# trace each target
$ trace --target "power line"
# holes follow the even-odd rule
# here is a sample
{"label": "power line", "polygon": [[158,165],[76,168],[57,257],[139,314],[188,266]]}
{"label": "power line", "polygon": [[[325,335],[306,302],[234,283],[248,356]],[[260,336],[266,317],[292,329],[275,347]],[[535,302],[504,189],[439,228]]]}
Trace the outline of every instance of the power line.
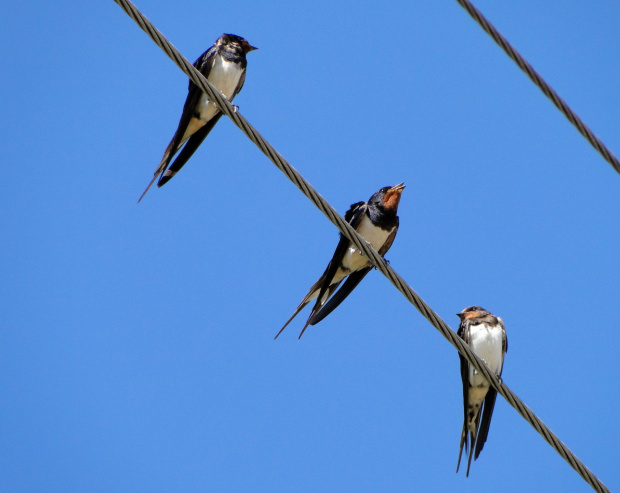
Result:
{"label": "power line", "polygon": [[365,254],[377,269],[387,277],[390,281],[420,312],[491,384],[517,411],[597,492],[610,493],[608,489],[511,390],[486,365],[471,349],[419,296],[392,268],[330,205],[250,124],[218,90],[196,69],[175,48],[129,0],[114,0],[180,68],[193,82],[197,84],[242,131],[304,194],[357,248]]}
{"label": "power line", "polygon": [[566,117],[588,141],[617,172],[620,173],[620,162],[616,157],[589,128],[557,93],[511,45],[469,0],[456,0],[483,29],[526,74]]}

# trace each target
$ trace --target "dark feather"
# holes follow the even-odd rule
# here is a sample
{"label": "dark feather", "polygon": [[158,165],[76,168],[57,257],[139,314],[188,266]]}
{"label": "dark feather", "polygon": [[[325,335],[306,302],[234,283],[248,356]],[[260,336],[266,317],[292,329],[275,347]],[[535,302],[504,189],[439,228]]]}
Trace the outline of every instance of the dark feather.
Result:
{"label": "dark feather", "polygon": [[[350,244],[350,240],[340,233],[340,240],[324,274],[324,279],[315,305],[309,317],[309,322],[324,303],[323,298],[329,287],[336,273],[340,267],[343,259]],[[367,205],[363,202],[352,205],[345,214],[345,219],[356,231],[359,226],[364,216],[368,209]]]}
{"label": "dark feather", "polygon": [[[204,77],[208,79],[210,73],[212,68],[213,68],[217,52],[217,47],[214,45],[205,52],[195,61],[193,65]],[[191,95],[193,88],[201,92],[197,85],[190,79],[188,85],[188,90]]]}
{"label": "dark feather", "polygon": [[[340,282],[330,286],[332,280],[340,265],[340,261],[343,257],[350,242],[344,235],[340,234],[340,239],[332,258],[325,271],[313,285],[293,314],[276,335],[275,340],[287,326],[304,307],[310,302],[309,298],[316,290],[320,290],[317,300],[309,317],[299,336],[303,335],[312,318],[322,306],[320,302],[321,299],[327,292],[328,298],[338,286]],[[352,204],[345,214],[345,220],[350,223],[353,228],[357,228],[363,217],[362,213],[366,208],[366,202],[360,202]]]}
{"label": "dark feather", "polygon": [[488,433],[496,399],[497,393],[493,387],[490,387],[484,400],[481,411],[482,415],[479,422],[478,431],[476,438],[474,457],[475,461],[482,450],[487,439]]}
{"label": "dark feather", "polygon": [[[350,245],[350,241],[344,235],[340,234],[340,239],[335,251],[324,273],[321,277],[321,281],[314,284],[320,286],[320,290],[310,314],[305,324],[300,333],[299,338],[301,337],[312,320],[332,294],[338,287],[340,283],[332,284],[333,278],[340,267],[342,259]],[[349,209],[345,214],[345,219],[354,229],[358,228],[367,210],[367,205],[363,202],[359,202],[351,205]],[[310,294],[314,292],[311,288]]]}
{"label": "dark feather", "polygon": [[[309,326],[313,316],[319,309],[320,311],[320,306],[318,302],[318,297],[317,302],[313,308],[310,315],[300,333],[297,339],[300,339],[307,328]],[[326,298],[324,299],[329,299],[333,292],[337,289],[341,282],[341,281],[328,286],[326,293]]]}
{"label": "dark feather", "polygon": [[368,267],[355,272],[348,276],[341,288],[319,309],[317,313],[310,317],[309,322],[310,325],[315,325],[329,315],[334,309],[338,307],[361,281],[372,269],[372,267]]}
{"label": "dark feather", "polygon": [[[274,338],[275,340],[296,316],[310,301],[309,299],[312,294],[313,293],[320,288],[324,281],[327,270],[323,274],[311,288],[300,304],[298,306],[295,311],[276,335]],[[336,283],[338,284],[332,285],[335,290],[340,283]],[[303,335],[303,329],[302,332]]]}
{"label": "dark feather", "polygon": [[398,231],[399,224],[398,217],[396,217],[395,226],[395,228],[388,237],[385,242],[383,246],[379,249],[377,253],[383,257],[389,250],[391,247],[395,239],[396,235]]}
{"label": "dark feather", "polygon": [[217,123],[223,114],[220,112],[211,119],[211,120],[192,135],[185,144],[173,163],[167,170],[163,171],[158,182],[157,186],[161,187],[176,175],[176,174],[187,162]]}
{"label": "dark feather", "polygon": [[[469,437],[467,424],[468,420],[468,405],[469,395],[468,391],[469,387],[469,364],[463,355],[459,353],[460,365],[460,370],[462,382],[463,397],[464,417],[463,426],[460,443],[458,460],[456,472],[460,471],[459,470],[463,449],[465,449],[466,454],[468,454],[469,448]],[[464,319],[460,324],[458,330],[457,335],[468,345],[470,344],[469,321]]]}

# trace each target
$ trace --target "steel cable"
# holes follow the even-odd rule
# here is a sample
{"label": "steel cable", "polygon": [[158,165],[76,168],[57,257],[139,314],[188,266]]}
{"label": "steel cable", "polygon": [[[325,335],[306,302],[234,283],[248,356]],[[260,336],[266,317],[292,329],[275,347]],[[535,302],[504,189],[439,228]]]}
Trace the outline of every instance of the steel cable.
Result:
{"label": "steel cable", "polygon": [[483,15],[475,7],[469,0],[456,0],[483,29],[526,74],[532,81],[554,104],[588,141],[617,172],[620,173],[620,162],[616,157],[590,129],[556,92],[511,45]]}

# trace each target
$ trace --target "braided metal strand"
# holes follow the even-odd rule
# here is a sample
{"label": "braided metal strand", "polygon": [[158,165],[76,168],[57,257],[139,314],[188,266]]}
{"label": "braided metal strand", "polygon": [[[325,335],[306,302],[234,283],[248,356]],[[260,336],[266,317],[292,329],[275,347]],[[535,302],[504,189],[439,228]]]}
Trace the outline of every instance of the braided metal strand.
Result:
{"label": "braided metal strand", "polygon": [[469,0],[456,0],[483,29],[503,50],[535,84],[554,104],[588,141],[617,172],[620,173],[620,162],[616,157],[579,117],[557,93],[511,45]]}

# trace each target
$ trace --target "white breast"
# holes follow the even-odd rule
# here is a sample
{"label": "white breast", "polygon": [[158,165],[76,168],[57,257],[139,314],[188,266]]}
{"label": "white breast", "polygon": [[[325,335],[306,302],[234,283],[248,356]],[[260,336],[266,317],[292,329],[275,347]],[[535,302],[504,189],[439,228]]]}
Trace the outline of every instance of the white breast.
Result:
{"label": "white breast", "polygon": [[[483,323],[476,325],[470,325],[470,345],[472,349],[480,358],[484,360],[488,367],[497,374],[500,374],[502,367],[502,361],[503,333],[500,325],[491,326],[487,324]],[[488,385],[488,383],[471,365],[469,378],[471,386]]]}
{"label": "white breast", "polygon": [[[361,223],[357,231],[368,242],[372,245],[374,249],[378,251],[384,244],[393,230],[384,230],[373,225],[368,216],[364,215]],[[355,246],[351,245],[348,249],[343,259],[342,264],[345,268],[352,272],[370,265],[370,262],[366,256],[362,256]]]}
{"label": "white breast", "polygon": [[228,61],[218,55],[217,55],[213,66],[209,74],[208,80],[227,98],[230,100],[234,92],[237,87],[243,70],[237,64]]}
{"label": "white breast", "polygon": [[[214,65],[209,74],[208,80],[228,99],[232,102],[234,92],[238,85],[243,71],[237,64],[230,62],[216,54]],[[199,103],[200,119],[206,122],[216,115],[219,111],[213,103],[209,104],[209,98],[203,93]]]}

